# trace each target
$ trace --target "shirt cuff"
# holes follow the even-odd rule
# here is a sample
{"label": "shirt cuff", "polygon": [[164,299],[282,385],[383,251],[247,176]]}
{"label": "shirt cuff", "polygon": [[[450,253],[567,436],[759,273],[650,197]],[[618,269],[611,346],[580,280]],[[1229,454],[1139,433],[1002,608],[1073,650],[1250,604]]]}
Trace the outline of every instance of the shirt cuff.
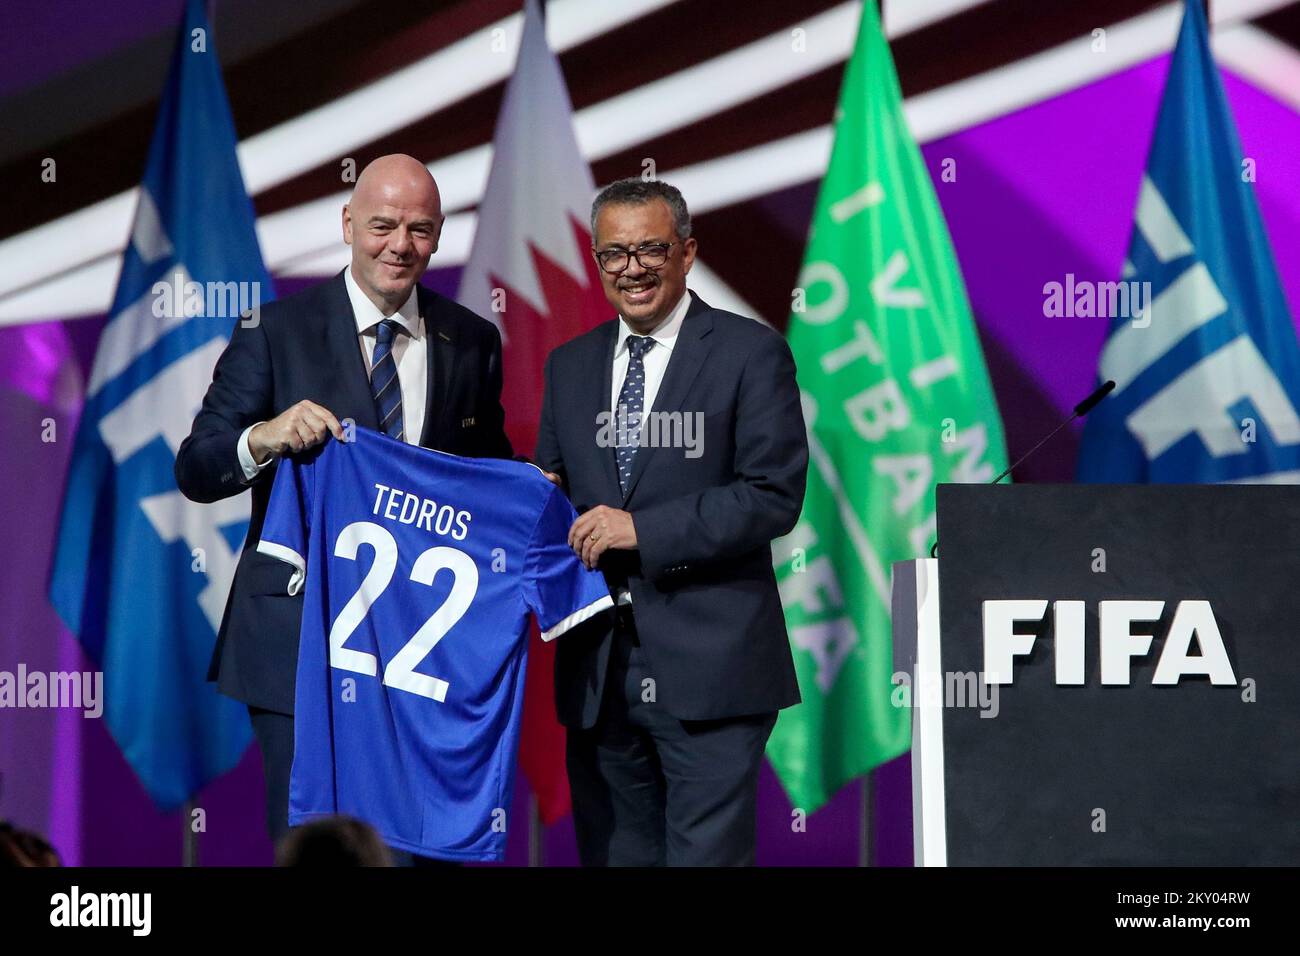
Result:
{"label": "shirt cuff", "polygon": [[237,454],[244,477],[245,483],[250,482],[258,476],[273,460],[274,456],[268,457],[267,461],[259,465],[253,458],[249,444],[249,436],[252,430],[264,422],[257,422],[245,429],[241,434],[237,443]]}

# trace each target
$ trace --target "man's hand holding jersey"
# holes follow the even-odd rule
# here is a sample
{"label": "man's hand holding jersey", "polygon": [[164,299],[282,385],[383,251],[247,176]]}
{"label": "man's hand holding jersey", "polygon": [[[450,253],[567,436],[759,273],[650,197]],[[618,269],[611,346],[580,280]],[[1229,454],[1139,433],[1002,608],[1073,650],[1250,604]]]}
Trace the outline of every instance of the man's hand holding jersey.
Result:
{"label": "man's hand holding jersey", "polygon": [[637,548],[637,538],[632,515],[628,512],[603,505],[599,505],[587,511],[578,517],[569,531],[569,545],[580,557],[587,569],[595,569],[605,551],[611,549],[631,550]]}
{"label": "man's hand holding jersey", "polygon": [[298,453],[323,443],[331,433],[337,440],[344,441],[344,432],[336,417],[327,409],[305,398],[271,420],[258,424],[249,432],[248,443],[254,462],[260,465],[270,457]]}

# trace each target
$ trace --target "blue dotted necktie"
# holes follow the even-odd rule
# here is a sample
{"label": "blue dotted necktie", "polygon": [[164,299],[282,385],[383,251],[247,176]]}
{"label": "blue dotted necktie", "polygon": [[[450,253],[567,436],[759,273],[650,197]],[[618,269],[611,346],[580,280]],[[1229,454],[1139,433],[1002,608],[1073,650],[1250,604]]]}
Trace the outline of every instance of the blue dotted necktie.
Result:
{"label": "blue dotted necktie", "polygon": [[645,390],[644,354],[656,344],[652,337],[631,335],[626,340],[629,356],[629,362],[625,378],[617,400],[615,412],[617,429],[616,436],[616,453],[620,488],[625,495],[630,480],[633,462],[639,445]]}
{"label": "blue dotted necktie", "polygon": [[371,379],[371,389],[381,432],[399,441],[404,440],[403,416],[400,386],[395,359],[392,353],[394,336],[401,326],[393,320],[382,320],[377,329],[377,338],[373,356]]}

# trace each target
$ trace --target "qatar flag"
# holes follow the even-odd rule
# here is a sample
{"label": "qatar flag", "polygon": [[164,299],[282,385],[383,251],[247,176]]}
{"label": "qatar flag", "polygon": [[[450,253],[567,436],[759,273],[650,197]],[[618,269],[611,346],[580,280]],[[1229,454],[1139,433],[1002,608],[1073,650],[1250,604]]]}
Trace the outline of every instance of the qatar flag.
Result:
{"label": "qatar flag", "polygon": [[[469,259],[464,269],[458,296],[460,303],[497,324],[503,337],[505,381],[503,395],[508,434],[517,453],[533,454],[542,399],[544,361],[552,349],[615,315],[604,298],[590,248],[589,209],[595,190],[590,170],[579,149],[573,128],[571,104],[559,64],[546,42],[544,25],[536,0],[527,0],[522,37],[514,72],[508,84],[495,130],[493,158]],[[556,721],[553,697],[553,646],[541,643],[534,625],[530,643],[519,763],[537,797],[542,821],[550,824],[570,811],[570,799],[564,764],[564,730]]]}

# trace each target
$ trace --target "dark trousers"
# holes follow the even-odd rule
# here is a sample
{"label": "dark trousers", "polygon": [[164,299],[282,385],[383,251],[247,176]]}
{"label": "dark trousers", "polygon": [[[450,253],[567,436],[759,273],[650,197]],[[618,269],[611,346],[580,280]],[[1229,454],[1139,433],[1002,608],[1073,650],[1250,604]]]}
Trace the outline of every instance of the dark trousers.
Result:
{"label": "dark trousers", "polygon": [[[278,844],[290,829],[287,821],[290,777],[294,745],[294,716],[249,706],[249,712],[254,734],[262,754],[266,787],[266,819],[268,832],[273,842]],[[390,847],[393,865],[399,867],[445,866],[458,864],[413,854],[407,851]]]}
{"label": "dark trousers", "polygon": [[290,773],[292,764],[294,744],[293,716],[251,706],[248,709],[254,734],[262,755],[266,792],[266,819],[267,829],[273,843],[278,843],[287,834],[289,827],[287,821]]}
{"label": "dark trousers", "polygon": [[776,712],[710,721],[681,721],[669,715],[657,701],[657,690],[635,633],[629,608],[620,608],[599,719],[591,729],[567,731],[567,765],[580,858],[585,866],[728,866],[753,864],[756,834],[757,781],[765,746],[776,720]]}

